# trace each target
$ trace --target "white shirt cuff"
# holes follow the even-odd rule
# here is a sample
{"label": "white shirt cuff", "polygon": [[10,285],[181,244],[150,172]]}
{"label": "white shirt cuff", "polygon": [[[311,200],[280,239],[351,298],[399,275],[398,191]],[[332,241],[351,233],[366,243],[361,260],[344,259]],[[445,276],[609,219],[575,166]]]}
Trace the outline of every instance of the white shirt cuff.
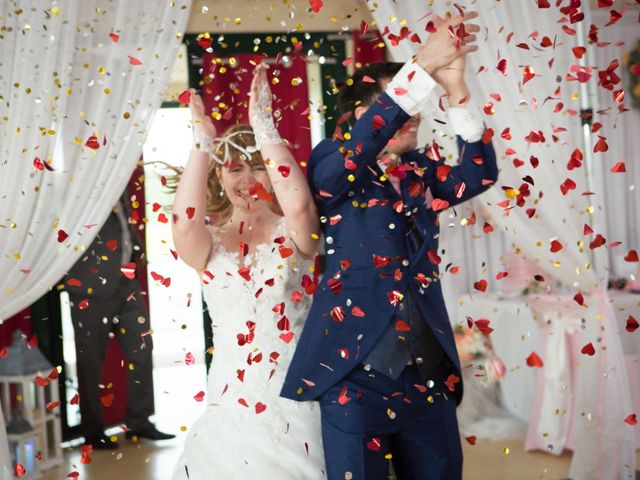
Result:
{"label": "white shirt cuff", "polygon": [[389,83],[385,91],[403,111],[412,116],[422,111],[429,96],[433,91],[436,85],[435,81],[423,68],[416,64],[407,62],[400,70]]}
{"label": "white shirt cuff", "polygon": [[446,113],[449,120],[449,125],[455,134],[460,136],[465,142],[477,142],[482,138],[484,131],[484,126],[467,108],[457,107],[452,107],[447,109]]}

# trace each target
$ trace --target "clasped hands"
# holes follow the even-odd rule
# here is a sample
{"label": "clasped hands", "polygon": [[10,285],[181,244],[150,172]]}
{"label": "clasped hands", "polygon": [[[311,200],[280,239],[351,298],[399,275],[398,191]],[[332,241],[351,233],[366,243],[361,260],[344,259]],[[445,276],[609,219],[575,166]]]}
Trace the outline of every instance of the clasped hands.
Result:
{"label": "clasped hands", "polygon": [[427,41],[418,51],[414,58],[414,62],[421,66],[432,78],[450,92],[462,88],[466,89],[464,82],[464,72],[466,55],[479,49],[474,43],[476,39],[475,33],[480,31],[479,25],[471,23],[463,23],[478,17],[478,12],[468,12],[464,14],[452,17],[446,20],[436,15],[433,20],[433,26],[435,30],[430,35]]}

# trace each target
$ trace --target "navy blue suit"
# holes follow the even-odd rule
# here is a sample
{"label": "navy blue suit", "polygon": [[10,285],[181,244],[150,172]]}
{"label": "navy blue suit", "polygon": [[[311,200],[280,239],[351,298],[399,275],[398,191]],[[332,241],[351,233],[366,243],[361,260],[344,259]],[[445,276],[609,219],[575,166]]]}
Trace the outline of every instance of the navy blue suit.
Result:
{"label": "navy blue suit", "polygon": [[[282,396],[296,400],[320,400],[323,413],[323,433],[329,478],[343,479],[348,471],[354,480],[375,478],[374,473],[384,469],[384,462],[373,466],[372,452],[385,462],[383,454],[389,451],[398,456],[387,435],[422,436],[421,431],[408,431],[402,417],[416,420],[416,411],[404,409],[407,404],[426,412],[434,399],[449,402],[448,413],[439,412],[436,417],[450,419],[436,429],[448,429],[449,442],[458,442],[455,406],[462,398],[462,382],[445,384],[450,374],[461,377],[459,360],[440,285],[438,264],[431,263],[428,252],[437,252],[439,231],[437,213],[425,201],[425,190],[430,188],[437,211],[443,205],[454,206],[486,190],[497,178],[496,158],[492,145],[481,142],[466,143],[458,138],[462,161],[447,172],[443,161],[429,158],[429,150],[416,150],[401,156],[406,175],[401,182],[401,198],[388,181],[381,180],[382,173],[377,164],[377,157],[399,128],[410,118],[388,95],[383,93],[355,124],[346,141],[323,140],[313,151],[308,166],[308,178],[320,212],[325,240],[327,268],[317,292],[282,389]],[[445,354],[445,361],[433,374],[434,386],[419,377],[411,366],[398,381],[363,370],[363,360],[376,344],[393,318],[401,298],[410,289],[423,317],[439,342]],[[358,455],[347,445],[334,444],[333,438],[343,433],[365,435],[362,461],[369,465],[356,465]],[[411,256],[407,246],[408,214],[424,239],[419,251]],[[457,474],[445,473],[433,476],[406,470],[403,478],[454,478]],[[358,412],[362,402],[368,402],[369,412],[377,409],[384,414],[376,419],[375,414]],[[343,455],[342,464],[333,468],[333,458]],[[424,441],[443,443],[441,437],[430,438]],[[433,457],[429,464],[438,463]]]}

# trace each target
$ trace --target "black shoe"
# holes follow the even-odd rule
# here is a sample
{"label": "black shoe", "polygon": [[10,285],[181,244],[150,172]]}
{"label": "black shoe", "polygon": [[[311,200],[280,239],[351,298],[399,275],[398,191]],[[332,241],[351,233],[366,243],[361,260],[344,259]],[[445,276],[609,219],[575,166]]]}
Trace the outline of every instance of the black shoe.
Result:
{"label": "black shoe", "polygon": [[149,426],[138,430],[133,430],[127,431],[125,435],[127,439],[132,439],[130,440],[136,441],[141,438],[145,438],[151,440],[166,440],[175,438],[175,435],[171,434],[164,433],[158,430],[153,424]]}
{"label": "black shoe", "polygon": [[103,434],[101,435],[91,436],[85,437],[85,441],[84,445],[91,445],[94,450],[111,450],[119,448],[119,444],[113,441],[108,437]]}

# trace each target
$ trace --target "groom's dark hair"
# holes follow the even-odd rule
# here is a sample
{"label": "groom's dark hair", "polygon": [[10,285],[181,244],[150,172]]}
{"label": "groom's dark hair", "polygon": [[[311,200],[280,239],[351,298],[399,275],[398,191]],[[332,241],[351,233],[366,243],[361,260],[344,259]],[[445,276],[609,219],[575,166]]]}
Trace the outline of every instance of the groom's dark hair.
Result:
{"label": "groom's dark hair", "polygon": [[[379,81],[386,79],[391,79],[402,67],[403,63],[385,61],[381,62],[372,63],[356,71],[349,81],[348,80],[338,96],[338,106],[342,114],[352,112],[351,116],[348,120],[350,126],[353,126],[355,122],[355,108],[359,106],[369,107],[383,91]],[[376,81],[371,83],[366,77]]]}

